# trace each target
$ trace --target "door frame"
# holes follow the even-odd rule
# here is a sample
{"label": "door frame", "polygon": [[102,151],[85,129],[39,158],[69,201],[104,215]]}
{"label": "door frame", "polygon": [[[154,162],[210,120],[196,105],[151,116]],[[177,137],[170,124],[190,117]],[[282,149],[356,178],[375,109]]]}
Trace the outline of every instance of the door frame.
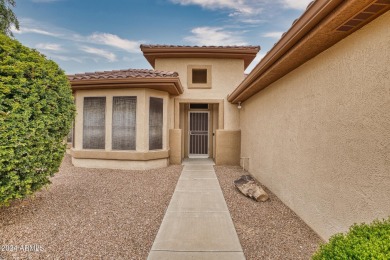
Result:
{"label": "door frame", "polygon": [[[188,147],[188,157],[191,158],[210,158],[210,143],[209,145],[210,137],[210,111],[190,111],[192,110],[188,111],[188,130],[187,134],[188,138],[187,137]],[[192,154],[190,153],[191,145],[190,131],[191,121],[190,122],[191,117],[190,113],[206,113],[207,115],[208,126],[207,133],[207,154]]]}

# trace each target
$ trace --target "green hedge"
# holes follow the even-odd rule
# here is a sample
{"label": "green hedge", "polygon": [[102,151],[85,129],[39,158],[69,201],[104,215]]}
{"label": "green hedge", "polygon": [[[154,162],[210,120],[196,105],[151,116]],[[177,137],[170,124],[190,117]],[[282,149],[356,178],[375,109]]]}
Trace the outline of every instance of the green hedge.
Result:
{"label": "green hedge", "polygon": [[48,178],[58,171],[66,148],[63,141],[70,129],[75,113],[74,103],[69,82],[66,76],[56,63],[47,59],[37,51],[25,47],[16,40],[11,39],[7,36],[0,34],[0,205],[8,204],[10,200],[24,197],[38,190],[50,182]]}
{"label": "green hedge", "polygon": [[312,260],[334,260],[345,259],[352,260],[356,259],[363,260],[367,259],[374,260],[386,260],[390,259],[390,216],[387,220],[379,221],[377,220],[370,224],[356,224],[350,227],[349,231],[345,234],[337,234],[331,237],[328,243],[321,245],[320,249],[313,255]]}

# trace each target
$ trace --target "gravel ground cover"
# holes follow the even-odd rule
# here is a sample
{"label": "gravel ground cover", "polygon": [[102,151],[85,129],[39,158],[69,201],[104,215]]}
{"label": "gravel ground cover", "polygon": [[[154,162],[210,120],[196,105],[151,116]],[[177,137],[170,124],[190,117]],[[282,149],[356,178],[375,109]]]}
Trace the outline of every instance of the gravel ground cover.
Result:
{"label": "gravel ground cover", "polygon": [[183,166],[171,166],[163,169],[143,171],[135,171],[77,168],[72,166],[70,157],[66,155],[59,171],[52,179],[52,184],[47,188],[37,193],[34,197],[15,202],[9,207],[0,209],[0,259],[146,259],[159,228],[181,172]]}
{"label": "gravel ground cover", "polygon": [[312,254],[316,251],[319,245],[322,241],[316,233],[309,227],[291,210],[285,205],[271,192],[265,187],[261,185],[271,198],[266,202],[257,202],[242,195],[234,186],[233,181],[237,179],[242,175],[248,174],[239,167],[227,166],[215,166],[216,173],[224,195],[247,260],[272,259],[310,259]]}

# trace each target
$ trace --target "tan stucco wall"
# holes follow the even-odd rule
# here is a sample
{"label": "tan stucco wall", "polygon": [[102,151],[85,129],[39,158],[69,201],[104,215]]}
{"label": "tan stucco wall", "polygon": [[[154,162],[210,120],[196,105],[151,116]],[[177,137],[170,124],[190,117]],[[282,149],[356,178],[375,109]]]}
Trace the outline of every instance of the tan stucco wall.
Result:
{"label": "tan stucco wall", "polygon": [[142,161],[137,161],[115,160],[111,160],[89,159],[80,159],[72,157],[72,164],[77,167],[88,168],[97,168],[112,169],[135,170],[145,170],[163,168],[169,165],[168,159],[161,159]]}
{"label": "tan stucco wall", "polygon": [[181,164],[182,162],[182,147],[181,143],[182,137],[182,130],[180,129],[170,129],[169,131],[170,149],[171,153],[170,154],[170,163],[173,164]]}
{"label": "tan stucco wall", "polygon": [[[169,59],[156,59],[155,64],[155,70],[174,71],[179,72],[179,77],[184,89],[184,93],[178,97],[181,99],[195,99],[199,100],[206,99],[224,99],[224,129],[239,130],[239,112],[236,105],[233,105],[226,101],[227,94],[234,90],[244,78],[244,61],[239,59],[203,59],[199,58],[197,59],[191,58],[187,59],[179,58],[173,58]],[[187,79],[188,67],[190,65],[211,66],[212,76],[211,89],[188,89]]]}
{"label": "tan stucco wall", "polygon": [[216,165],[240,165],[240,159],[241,131],[237,130],[233,131],[229,130],[216,130],[216,150],[215,161]]}
{"label": "tan stucco wall", "polygon": [[383,218],[390,215],[390,45],[390,13],[388,12],[292,72],[243,103],[240,116],[242,135],[242,157],[249,157],[249,171],[273,192],[319,234],[322,238],[327,239],[334,233],[344,231],[355,222],[370,222],[376,218]]}

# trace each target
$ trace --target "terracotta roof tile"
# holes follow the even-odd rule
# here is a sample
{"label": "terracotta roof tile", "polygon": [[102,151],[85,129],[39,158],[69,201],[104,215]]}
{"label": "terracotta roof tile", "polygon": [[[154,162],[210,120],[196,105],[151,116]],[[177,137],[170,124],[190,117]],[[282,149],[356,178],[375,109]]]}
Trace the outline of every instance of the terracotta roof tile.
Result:
{"label": "terracotta roof tile", "polygon": [[158,44],[152,45],[143,44],[139,47],[144,48],[204,48],[211,49],[209,48],[222,49],[226,49],[224,48],[231,49],[258,49],[261,47],[259,46],[254,46],[250,45],[242,46],[237,45],[225,46],[199,46],[181,45],[160,45]]}
{"label": "terracotta roof tile", "polygon": [[140,78],[167,78],[178,77],[178,73],[176,72],[163,71],[143,69],[128,69],[126,70],[118,70],[98,72],[89,72],[80,74],[68,75],[68,78],[70,81],[85,80],[112,79]]}

